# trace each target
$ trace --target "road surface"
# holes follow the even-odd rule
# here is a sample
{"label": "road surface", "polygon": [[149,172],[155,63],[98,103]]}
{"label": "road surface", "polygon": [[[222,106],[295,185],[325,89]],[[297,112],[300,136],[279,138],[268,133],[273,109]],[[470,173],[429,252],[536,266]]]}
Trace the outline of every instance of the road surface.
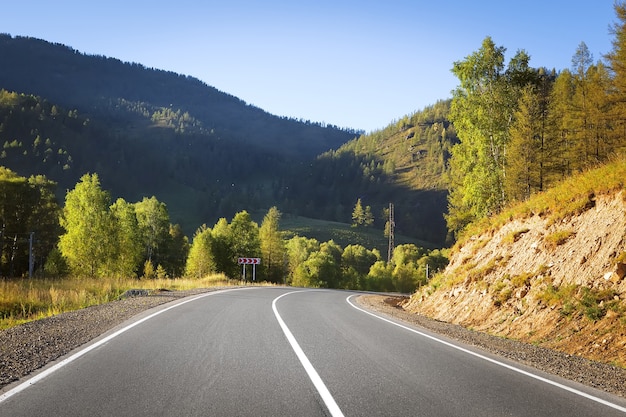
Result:
{"label": "road surface", "polygon": [[207,293],[149,311],[45,369],[32,379],[12,385],[0,393],[0,416],[303,416],[602,416],[626,416],[626,403],[623,399],[542,373],[402,323],[361,310],[355,302],[356,292],[278,288],[236,289]]}

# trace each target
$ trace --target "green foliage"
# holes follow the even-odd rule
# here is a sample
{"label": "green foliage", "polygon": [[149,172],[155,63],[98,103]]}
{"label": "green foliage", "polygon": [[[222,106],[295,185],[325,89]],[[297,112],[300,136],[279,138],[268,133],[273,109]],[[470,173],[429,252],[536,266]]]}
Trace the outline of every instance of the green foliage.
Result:
{"label": "green foliage", "polygon": [[169,224],[170,226],[169,214],[165,204],[157,200],[153,195],[150,199],[145,197],[139,202],[135,203],[135,209],[137,222],[144,247],[143,258],[150,261],[156,265],[161,264],[163,256],[159,251],[166,247],[169,236]]}
{"label": "green foliage", "polygon": [[285,241],[280,230],[280,225],[281,213],[275,206],[270,208],[264,218],[259,231],[260,247],[262,260],[261,269],[262,271],[261,278],[271,282],[280,283],[284,281],[286,274],[286,256]]}
{"label": "green foliage", "polygon": [[352,226],[357,227],[362,226],[367,227],[371,226],[374,222],[374,217],[372,213],[371,208],[369,205],[364,208],[362,204],[361,198],[358,198],[353,210],[352,215]]}
{"label": "green foliage", "polygon": [[216,264],[213,258],[212,246],[213,240],[211,229],[207,228],[206,225],[202,225],[196,232],[194,235],[187,259],[185,271],[185,277],[203,278],[204,276],[217,272]]}
{"label": "green foliage", "polygon": [[54,190],[57,185],[43,176],[21,177],[14,172],[4,167],[0,167],[0,276],[19,277],[29,274],[29,257],[31,232],[33,239],[33,252],[36,269],[41,269],[44,263],[46,255],[54,248],[60,230],[59,223],[59,217],[60,209],[54,197]]}
{"label": "green foliage", "polygon": [[343,249],[332,241],[321,243],[313,239],[294,237],[286,243],[289,262],[289,282],[296,286],[343,288],[377,291],[394,291],[409,293],[427,282],[426,267],[433,273],[444,268],[448,262],[447,258],[440,250],[430,251],[411,245],[399,245],[394,254],[394,263],[387,263],[381,260],[379,251],[371,251],[360,245],[350,245]]}
{"label": "green foliage", "polygon": [[287,241],[285,246],[287,251],[288,261],[288,268],[289,274],[287,282],[292,285],[306,284],[306,282],[299,283],[299,281],[306,281],[300,275],[304,272],[299,270],[301,266],[314,252],[319,251],[320,246],[318,241],[316,239],[296,236]]}
{"label": "green foliage", "polygon": [[75,188],[67,193],[61,221],[61,225],[66,232],[60,236],[59,245],[60,251],[67,260],[73,274],[85,277],[95,277],[107,275],[106,267],[110,259],[114,258],[115,248],[115,241],[113,237],[114,221],[109,211],[110,201],[109,194],[101,189],[98,174],[85,174]]}
{"label": "green foliage", "polygon": [[[503,57],[504,48],[495,46],[489,37],[484,41],[481,49],[460,62],[455,63],[453,71],[461,81],[461,86],[455,91],[450,116],[458,132],[461,142],[453,148],[449,174],[450,181],[449,212],[446,218],[450,230],[456,234],[463,230],[471,223],[504,210],[508,202],[528,200],[535,193],[550,189],[569,176],[606,162],[626,148],[623,132],[624,107],[620,98],[626,91],[623,64],[626,60],[624,30],[624,5],[620,3],[614,6],[621,22],[615,25],[614,51],[607,56],[613,68],[623,68],[613,72],[601,61],[594,64],[593,57],[583,41],[573,55],[571,70],[565,69],[558,74],[545,68],[531,69],[528,65],[528,57],[518,53],[504,72]],[[586,197],[571,200],[558,208],[572,213],[587,209],[589,204]]]}
{"label": "green foliage", "polygon": [[111,271],[115,271],[115,276],[128,277],[136,276],[138,264],[140,266],[142,259],[142,237],[134,205],[128,203],[124,200],[120,198],[112,205],[110,209],[113,220],[117,226],[114,230],[115,236],[117,240],[116,245],[117,253],[111,259],[108,268]]}
{"label": "green foliage", "polygon": [[68,191],[60,225],[66,230],[59,238],[59,250],[69,266],[72,274],[83,277],[132,277],[138,274],[147,277],[181,276],[187,255],[188,243],[179,226],[173,226],[168,222],[169,218],[166,207],[153,197],[134,204],[128,203],[120,198],[111,206],[109,194],[101,189],[98,174],[85,174],[73,190]]}
{"label": "green foliage", "polygon": [[[452,152],[450,179],[451,196],[449,202],[448,226],[453,231],[459,231],[470,221],[501,210],[506,201],[504,188],[505,168],[505,161],[509,139],[509,132],[521,90],[534,76],[528,65],[529,57],[524,51],[518,51],[505,70],[504,61],[505,48],[496,46],[490,37],[486,37],[478,51],[466,57],[464,61],[455,62],[452,70],[462,84],[453,92],[450,118],[458,132],[460,143],[453,147]],[[456,213],[467,213],[462,216]]]}
{"label": "green foliage", "polygon": [[250,215],[247,211],[243,210],[235,214],[230,224],[230,239],[233,249],[234,254],[238,257],[256,257],[260,256],[260,247],[259,228],[257,223],[253,221]]}

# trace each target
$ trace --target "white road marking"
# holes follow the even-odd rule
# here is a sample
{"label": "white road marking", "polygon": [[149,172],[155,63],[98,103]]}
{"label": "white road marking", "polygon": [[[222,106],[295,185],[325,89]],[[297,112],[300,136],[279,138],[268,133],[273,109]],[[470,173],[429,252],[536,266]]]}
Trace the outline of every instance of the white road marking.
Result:
{"label": "white road marking", "polygon": [[277,310],[276,304],[279,299],[290,294],[301,292],[304,291],[294,291],[286,293],[273,300],[272,304],[272,308],[279,324],[290,344],[321,397],[333,417],[342,417],[344,416],[334,399],[319,375],[303,351],[295,338],[281,317]]}
{"label": "white road marking", "polygon": [[108,342],[114,338],[136,326],[165,312],[201,298],[209,296],[237,290],[243,290],[249,288],[235,288],[204,293],[195,297],[187,299],[171,306],[158,311],[137,321],[130,324],[93,344],[90,345],[29,379],[1,395],[0,396],[0,404],[9,398],[42,380],[56,371],[93,350]]}
{"label": "white road marking", "polygon": [[592,395],[576,389],[548,379],[521,369],[496,360],[448,342],[438,338],[403,325],[383,317],[377,315],[359,307],[352,303],[350,299],[357,295],[353,294],[346,298],[346,302],[354,308],[362,312],[381,320],[399,327],[437,342],[474,356],[489,362],[529,377],[562,389],[569,392],[607,406],[622,412],[626,413],[626,408]]}

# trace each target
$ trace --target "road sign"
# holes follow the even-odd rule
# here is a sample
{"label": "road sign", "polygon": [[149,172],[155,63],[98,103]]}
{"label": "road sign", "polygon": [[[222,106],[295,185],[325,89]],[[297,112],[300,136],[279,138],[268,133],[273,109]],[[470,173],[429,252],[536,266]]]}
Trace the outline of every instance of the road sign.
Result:
{"label": "road sign", "polygon": [[261,259],[259,258],[245,258],[241,257],[239,258],[238,259],[238,264],[251,264],[256,265],[261,263]]}

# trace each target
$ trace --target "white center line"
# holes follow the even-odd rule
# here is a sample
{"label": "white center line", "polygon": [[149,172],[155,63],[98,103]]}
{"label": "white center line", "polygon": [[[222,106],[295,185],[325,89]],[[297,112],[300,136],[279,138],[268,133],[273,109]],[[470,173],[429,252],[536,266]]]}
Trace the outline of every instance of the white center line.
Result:
{"label": "white center line", "polygon": [[340,409],[319,375],[303,351],[295,338],[281,317],[277,310],[276,304],[279,299],[287,295],[303,291],[293,291],[291,292],[285,293],[273,300],[272,307],[276,318],[280,326],[308,375],[324,402],[332,417],[343,417],[344,415]]}

